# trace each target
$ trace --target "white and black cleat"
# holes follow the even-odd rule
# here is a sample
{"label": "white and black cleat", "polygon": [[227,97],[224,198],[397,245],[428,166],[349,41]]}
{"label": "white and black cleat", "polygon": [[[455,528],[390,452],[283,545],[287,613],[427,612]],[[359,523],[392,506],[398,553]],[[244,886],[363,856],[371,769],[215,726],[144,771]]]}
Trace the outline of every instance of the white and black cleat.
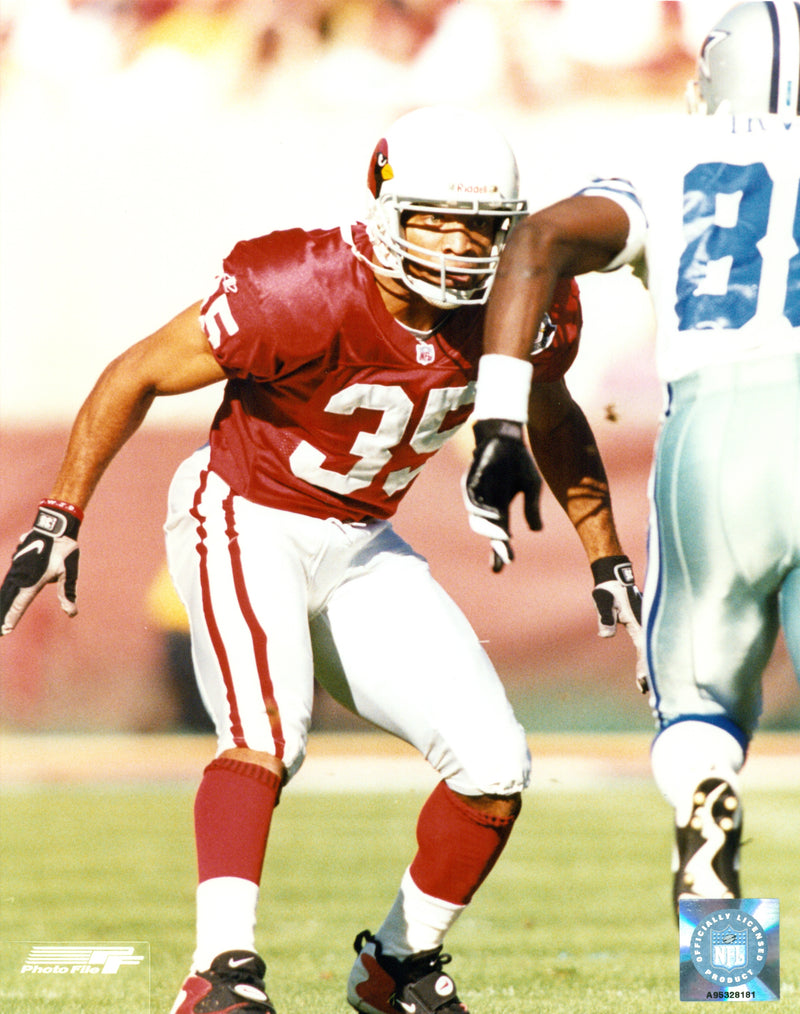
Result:
{"label": "white and black cleat", "polygon": [[702,781],[694,791],[690,816],[686,826],[677,825],[673,867],[674,877],[673,896],[676,912],[680,898],[737,898],[741,897],[739,873],[742,815],[740,800],[731,785],[725,780],[711,777]]}
{"label": "white and black cleat", "polygon": [[366,930],[357,936],[354,946],[358,956],[352,970],[348,984],[348,1002],[358,1011],[368,1014],[393,1014],[396,1010],[408,1014],[469,1014],[466,1005],[458,998],[453,980],[442,968],[451,961],[451,956],[442,952],[441,948],[415,954],[402,960],[383,953],[380,942]]}

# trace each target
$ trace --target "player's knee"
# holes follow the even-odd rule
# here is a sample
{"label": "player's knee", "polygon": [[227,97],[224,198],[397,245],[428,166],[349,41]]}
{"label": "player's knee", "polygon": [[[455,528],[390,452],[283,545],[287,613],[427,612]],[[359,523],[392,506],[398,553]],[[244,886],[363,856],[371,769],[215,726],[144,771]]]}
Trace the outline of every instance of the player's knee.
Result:
{"label": "player's knee", "polygon": [[284,785],[288,783],[301,767],[306,755],[307,737],[307,730],[304,723],[288,723],[284,725],[280,756],[277,755],[272,730],[265,726],[252,728],[248,734],[248,747],[233,746],[231,736],[227,728],[218,740],[218,755],[260,765],[280,776]]}
{"label": "player's knee", "polygon": [[503,763],[498,762],[502,759],[495,755],[481,763],[474,763],[458,772],[446,775],[447,784],[456,793],[474,799],[488,799],[509,800],[519,796],[529,783],[530,775],[530,758],[524,738],[518,751],[508,752]]}
{"label": "player's knee", "polygon": [[506,796],[490,795],[468,796],[457,794],[462,801],[481,815],[500,820],[508,820],[515,819],[521,810],[522,802],[521,792],[515,792]]}
{"label": "player's knee", "polygon": [[264,751],[255,750],[245,747],[234,747],[224,751],[218,756],[260,766],[277,775],[282,781],[286,781],[286,768],[282,760],[274,755]]}
{"label": "player's knee", "polygon": [[502,743],[495,740],[493,749],[486,751],[481,758],[471,758],[471,763],[465,767],[461,777],[447,780],[453,791],[475,798],[510,800],[518,796],[528,786],[532,761],[523,729],[519,728],[516,735],[508,735]]}

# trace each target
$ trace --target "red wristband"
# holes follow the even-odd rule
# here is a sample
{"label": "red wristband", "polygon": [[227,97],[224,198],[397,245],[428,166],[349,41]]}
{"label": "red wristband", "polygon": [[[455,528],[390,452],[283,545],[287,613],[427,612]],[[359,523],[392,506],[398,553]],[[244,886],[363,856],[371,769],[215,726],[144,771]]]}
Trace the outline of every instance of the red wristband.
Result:
{"label": "red wristband", "polygon": [[72,504],[58,499],[50,498],[45,498],[40,503],[39,507],[45,507],[54,508],[64,512],[68,513],[82,523],[84,516],[83,510]]}

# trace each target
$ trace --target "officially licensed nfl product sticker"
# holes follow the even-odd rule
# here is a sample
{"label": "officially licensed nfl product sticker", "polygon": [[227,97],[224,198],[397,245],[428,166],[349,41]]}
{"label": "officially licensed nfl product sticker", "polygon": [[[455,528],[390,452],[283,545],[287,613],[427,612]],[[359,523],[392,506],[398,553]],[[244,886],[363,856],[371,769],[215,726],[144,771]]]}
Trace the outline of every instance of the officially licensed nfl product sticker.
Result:
{"label": "officially licensed nfl product sticker", "polygon": [[777,899],[681,899],[679,903],[680,947],[680,1000],[709,1001],[777,1000],[780,995],[779,960],[779,903]]}

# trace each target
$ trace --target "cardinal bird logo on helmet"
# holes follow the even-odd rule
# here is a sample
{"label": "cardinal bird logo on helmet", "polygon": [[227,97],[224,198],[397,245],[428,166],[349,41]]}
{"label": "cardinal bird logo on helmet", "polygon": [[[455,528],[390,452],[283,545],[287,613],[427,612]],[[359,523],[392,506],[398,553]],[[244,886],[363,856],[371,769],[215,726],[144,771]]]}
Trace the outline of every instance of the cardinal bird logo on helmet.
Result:
{"label": "cardinal bird logo on helmet", "polygon": [[368,187],[373,197],[377,198],[380,194],[383,183],[393,178],[394,174],[388,158],[388,145],[385,138],[379,142],[374,151],[371,159],[368,177]]}

